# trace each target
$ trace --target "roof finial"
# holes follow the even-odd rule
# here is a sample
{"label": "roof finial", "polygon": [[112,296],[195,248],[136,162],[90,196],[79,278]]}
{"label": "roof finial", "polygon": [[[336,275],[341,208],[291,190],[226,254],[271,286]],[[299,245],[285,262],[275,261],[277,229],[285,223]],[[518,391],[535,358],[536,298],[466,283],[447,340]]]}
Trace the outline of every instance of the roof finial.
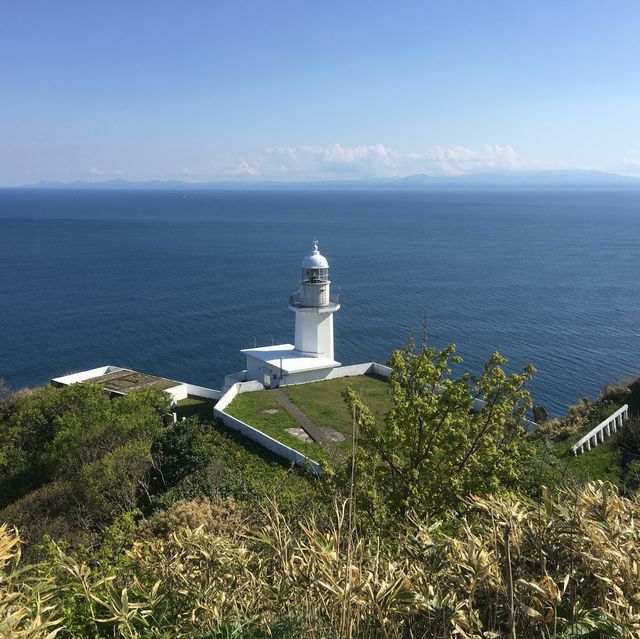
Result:
{"label": "roof finial", "polygon": [[313,241],[313,252],[315,253],[319,252],[318,245],[318,241],[319,240],[315,239]]}

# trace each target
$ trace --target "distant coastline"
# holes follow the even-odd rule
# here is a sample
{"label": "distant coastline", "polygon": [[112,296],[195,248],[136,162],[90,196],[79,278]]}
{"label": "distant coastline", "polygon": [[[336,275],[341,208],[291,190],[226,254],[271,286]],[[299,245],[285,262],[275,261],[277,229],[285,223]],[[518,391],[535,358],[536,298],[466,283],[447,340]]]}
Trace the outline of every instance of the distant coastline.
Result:
{"label": "distant coastline", "polygon": [[526,190],[543,188],[554,190],[619,190],[640,190],[640,178],[593,170],[548,170],[544,171],[514,171],[494,173],[485,172],[451,176],[435,176],[420,174],[403,177],[365,179],[285,181],[250,179],[225,180],[198,182],[179,180],[158,180],[136,181],[117,179],[98,181],[80,181],[64,182],[43,180],[37,183],[0,188],[7,189],[43,189],[180,190],[186,189],[201,190],[417,190]]}

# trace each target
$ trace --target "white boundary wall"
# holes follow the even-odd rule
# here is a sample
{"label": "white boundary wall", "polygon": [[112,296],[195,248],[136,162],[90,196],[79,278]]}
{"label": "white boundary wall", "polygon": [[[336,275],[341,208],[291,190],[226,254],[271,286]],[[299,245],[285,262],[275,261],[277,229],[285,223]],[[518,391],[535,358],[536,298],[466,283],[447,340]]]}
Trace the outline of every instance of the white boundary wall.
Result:
{"label": "white boundary wall", "polygon": [[[538,424],[536,422],[529,420],[525,418],[520,419],[520,424],[526,431],[530,432],[534,431],[538,428]],[[486,401],[476,397],[473,401],[472,407],[474,411],[479,412],[482,410],[485,405]]]}
{"label": "white boundary wall", "polygon": [[622,426],[624,421],[629,418],[628,411],[628,405],[625,404],[581,438],[578,442],[571,447],[571,451],[576,455],[591,450],[592,447],[596,447],[613,433],[617,432],[618,428]]}
{"label": "white boundary wall", "polygon": [[234,384],[240,382],[247,382],[247,371],[246,369],[225,376],[223,388],[222,393],[223,394]]}

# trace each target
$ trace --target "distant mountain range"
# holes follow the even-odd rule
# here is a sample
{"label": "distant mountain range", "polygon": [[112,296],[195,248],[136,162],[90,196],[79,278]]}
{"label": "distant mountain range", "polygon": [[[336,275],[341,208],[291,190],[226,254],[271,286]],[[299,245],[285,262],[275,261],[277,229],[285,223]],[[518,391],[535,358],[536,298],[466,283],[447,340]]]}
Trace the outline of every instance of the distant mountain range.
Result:
{"label": "distant mountain range", "polygon": [[248,180],[200,182],[191,182],[175,180],[130,181],[119,179],[96,182],[76,181],[67,183],[43,181],[17,188],[54,189],[167,190],[353,190],[383,189],[388,190],[463,190],[486,189],[536,189],[540,188],[559,189],[640,189],[640,178],[619,175],[600,171],[582,170],[547,170],[543,171],[512,171],[496,173],[481,173],[453,176],[432,176],[421,174],[398,178],[304,181],[295,182],[262,180]]}

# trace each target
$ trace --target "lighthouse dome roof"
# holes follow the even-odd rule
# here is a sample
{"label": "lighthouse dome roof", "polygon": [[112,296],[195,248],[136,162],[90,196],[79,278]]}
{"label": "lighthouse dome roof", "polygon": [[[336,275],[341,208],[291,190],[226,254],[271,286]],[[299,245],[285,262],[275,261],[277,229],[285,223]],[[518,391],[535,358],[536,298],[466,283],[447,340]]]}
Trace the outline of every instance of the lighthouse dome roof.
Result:
{"label": "lighthouse dome roof", "polygon": [[302,262],[301,268],[306,269],[311,269],[328,268],[329,266],[327,259],[322,255],[320,253],[318,249],[318,242],[314,241],[311,253],[306,256]]}

